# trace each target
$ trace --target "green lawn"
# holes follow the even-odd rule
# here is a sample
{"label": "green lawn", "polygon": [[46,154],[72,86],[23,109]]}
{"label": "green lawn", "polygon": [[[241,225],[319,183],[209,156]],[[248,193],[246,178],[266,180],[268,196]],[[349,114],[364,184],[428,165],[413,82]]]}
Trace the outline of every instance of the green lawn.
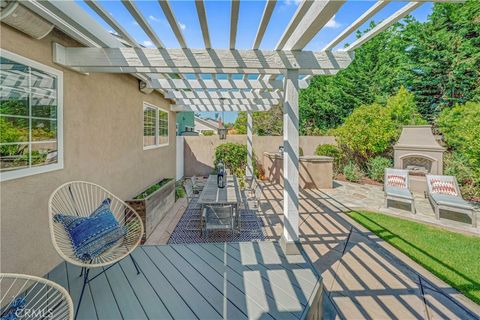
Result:
{"label": "green lawn", "polygon": [[468,236],[448,231],[438,228],[377,213],[362,211],[351,211],[348,215],[386,241],[403,252],[418,263],[480,305],[480,237]]}

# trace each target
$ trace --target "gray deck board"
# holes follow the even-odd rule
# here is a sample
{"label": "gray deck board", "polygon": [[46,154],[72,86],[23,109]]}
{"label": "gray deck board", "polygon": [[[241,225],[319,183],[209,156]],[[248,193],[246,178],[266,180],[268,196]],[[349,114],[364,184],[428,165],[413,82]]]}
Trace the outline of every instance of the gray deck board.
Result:
{"label": "gray deck board", "polygon": [[[302,257],[285,257],[276,244],[270,243],[231,243],[227,244],[197,244],[154,246],[145,246],[137,248],[132,254],[139,266],[141,272],[138,276],[132,262],[128,257],[93,279],[86,288],[79,314],[78,319],[249,319],[304,319],[312,299],[319,291],[319,277],[313,270],[313,265]],[[62,262],[46,276],[65,287],[70,293],[75,306],[77,306],[83,279],[79,276],[81,268]],[[91,277],[100,273],[102,268],[90,270]]]}
{"label": "gray deck board", "polygon": [[199,271],[193,267],[194,263],[189,259],[187,260],[170,246],[164,246],[159,249],[164,256],[168,259],[171,264],[175,265],[182,274],[198,291],[203,293],[204,297],[209,301],[216,310],[223,318],[234,319],[247,319],[247,317],[230,299],[226,298],[222,287],[214,286],[212,283],[213,279],[210,278],[214,276],[203,268]]}

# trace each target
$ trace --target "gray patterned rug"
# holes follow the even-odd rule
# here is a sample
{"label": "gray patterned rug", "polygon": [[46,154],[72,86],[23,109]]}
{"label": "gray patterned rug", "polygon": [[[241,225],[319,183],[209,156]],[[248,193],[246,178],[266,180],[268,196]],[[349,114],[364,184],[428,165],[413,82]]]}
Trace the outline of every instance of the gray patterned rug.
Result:
{"label": "gray patterned rug", "polygon": [[196,202],[196,198],[190,202],[188,207],[173,232],[168,242],[170,244],[198,243],[221,242],[232,242],[255,241],[261,241],[265,240],[263,229],[263,221],[257,217],[255,210],[251,210],[239,209],[241,225],[239,232],[221,231],[209,232],[208,237],[202,236],[200,230],[200,217],[201,211],[200,207]]}

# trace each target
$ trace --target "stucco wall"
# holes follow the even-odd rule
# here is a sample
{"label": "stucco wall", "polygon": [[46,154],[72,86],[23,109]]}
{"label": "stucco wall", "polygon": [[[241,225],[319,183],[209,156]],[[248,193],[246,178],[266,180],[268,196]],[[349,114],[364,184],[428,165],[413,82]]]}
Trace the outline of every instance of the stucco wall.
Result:
{"label": "stucco wall", "polygon": [[[207,175],[212,172],[215,148],[219,145],[228,142],[232,142],[246,144],[247,140],[245,135],[227,135],[227,140],[220,140],[218,136],[185,136],[184,145],[184,176],[201,175]],[[274,152],[278,151],[278,147],[283,144],[283,136],[253,136],[253,147],[258,161],[261,165],[264,152]],[[313,155],[316,148],[319,144],[336,144],[334,137],[328,136],[300,136],[300,147],[303,149],[304,155]]]}
{"label": "stucco wall", "polygon": [[61,184],[71,180],[86,180],[100,184],[124,199],[132,196],[146,186],[162,177],[175,177],[175,113],[169,113],[170,135],[169,146],[143,151],[143,101],[168,110],[170,103],[157,93],[147,95],[139,92],[137,79],[129,75],[105,74],[82,75],[52,64],[52,41],[72,46],[78,46],[75,42],[59,32],[54,32],[42,40],[36,40],[2,24],[1,29],[1,48],[64,71],[64,169],[52,172],[35,175],[1,183],[1,271],[43,275],[60,261],[50,242],[47,205],[48,199],[53,190]]}

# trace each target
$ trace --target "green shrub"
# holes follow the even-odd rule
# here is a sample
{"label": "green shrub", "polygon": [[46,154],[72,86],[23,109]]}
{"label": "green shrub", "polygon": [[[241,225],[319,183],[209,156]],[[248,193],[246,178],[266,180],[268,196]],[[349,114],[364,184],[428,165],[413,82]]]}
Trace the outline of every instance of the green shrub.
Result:
{"label": "green shrub", "polygon": [[334,158],[334,170],[335,172],[339,172],[341,168],[342,157],[342,153],[341,149],[334,145],[328,144],[321,144],[323,145],[318,145],[316,149],[315,154],[319,156],[328,156]]}
{"label": "green shrub", "polygon": [[392,167],[392,161],[389,159],[384,157],[378,156],[379,157],[372,158],[367,162],[368,176],[372,179],[379,182],[383,182],[385,169],[386,168]]}
{"label": "green shrub", "polygon": [[338,143],[349,150],[360,162],[364,162],[368,159],[384,152],[391,146],[393,141],[398,137],[397,129],[395,123],[393,122],[387,109],[379,104],[374,104],[370,105],[364,105],[357,108],[353,112],[346,120],[342,126],[335,130],[335,133]]}
{"label": "green shrub", "polygon": [[440,114],[437,120],[437,124],[442,132],[446,142],[450,148],[459,153],[461,153],[465,160],[471,168],[480,168],[480,103],[476,102],[469,102],[463,105],[457,105],[451,108],[444,109]]}
{"label": "green shrub", "polygon": [[205,130],[207,131],[203,131],[202,134],[204,136],[212,136],[214,135],[214,131],[212,130]]}
{"label": "green shrub", "polygon": [[185,191],[182,185],[177,185],[175,191],[175,200],[177,200],[181,198],[184,198],[186,195]]}
{"label": "green shrub", "polygon": [[[246,167],[247,163],[247,154],[248,156],[247,147],[245,144],[233,143],[226,143],[220,145],[216,147],[215,152],[214,164],[215,168],[219,162],[223,162],[226,168],[230,170],[232,174],[237,175],[237,177],[241,178],[245,176]],[[255,154],[253,154],[254,170],[255,175],[258,176],[258,169],[256,165],[257,162],[255,158]]]}
{"label": "green shrub", "polygon": [[304,153],[303,148],[299,147],[299,156],[304,156]]}
{"label": "green shrub", "polygon": [[480,174],[479,170],[475,170],[471,168],[467,159],[464,155],[457,152],[451,153],[446,153],[444,159],[444,174],[447,175],[455,176],[458,182],[463,196],[467,198],[480,197]]}
{"label": "green shrub", "polygon": [[358,182],[362,178],[363,174],[359,167],[355,164],[352,161],[343,168],[343,173],[348,181],[354,182]]}

